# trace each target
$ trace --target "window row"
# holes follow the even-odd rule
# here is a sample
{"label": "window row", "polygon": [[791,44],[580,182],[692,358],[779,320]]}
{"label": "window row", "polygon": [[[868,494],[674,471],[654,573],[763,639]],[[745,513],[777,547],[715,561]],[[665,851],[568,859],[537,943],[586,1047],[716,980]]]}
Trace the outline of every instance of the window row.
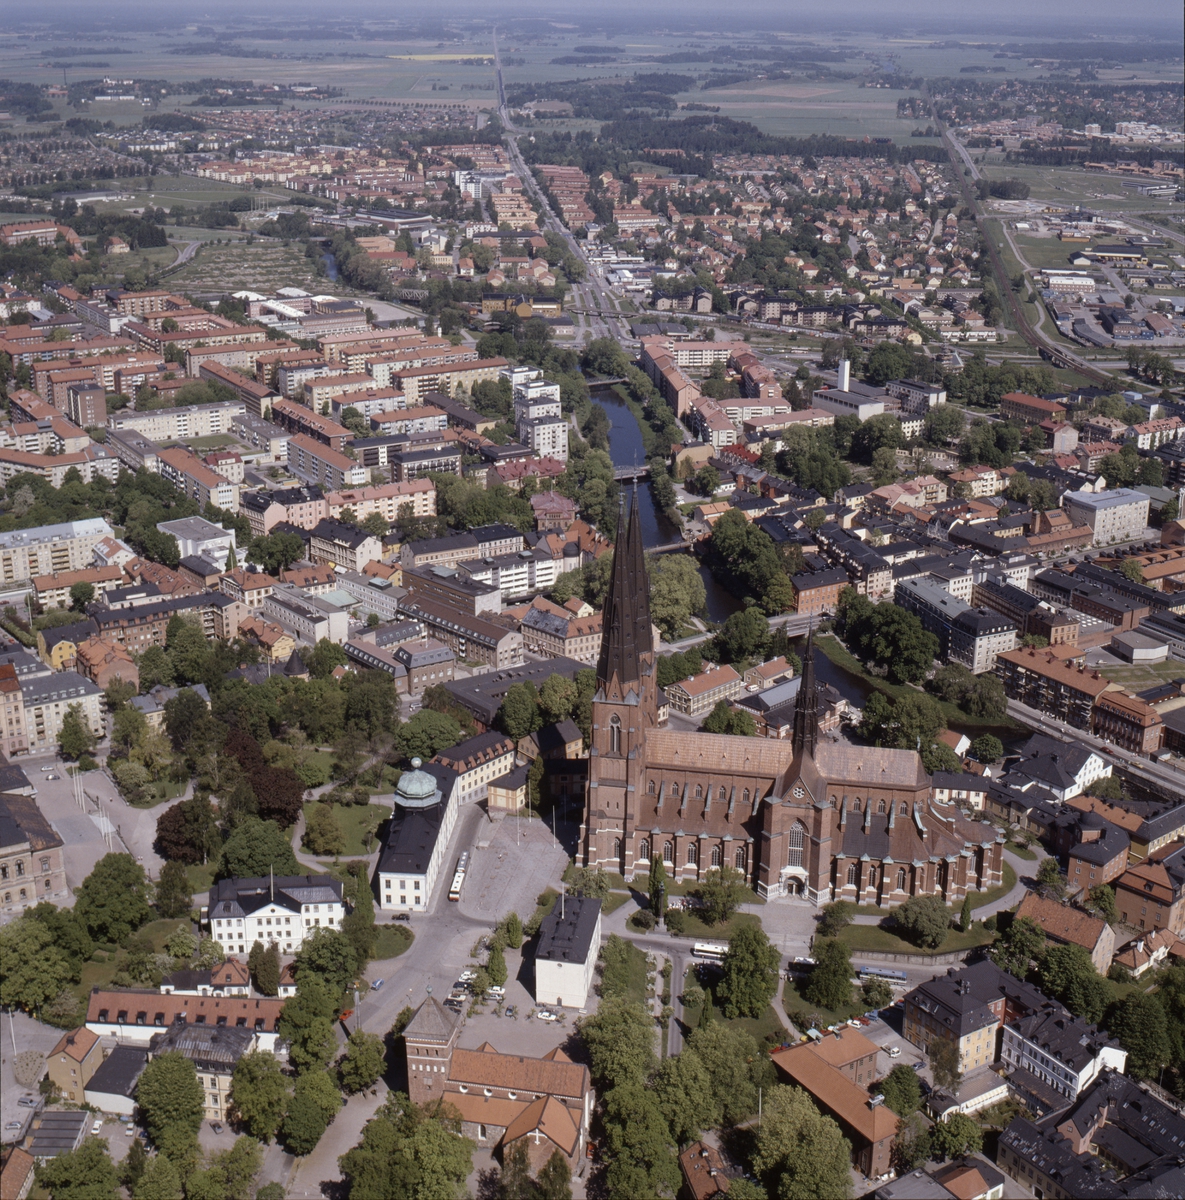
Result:
{"label": "window row", "polygon": [[[700,862],[700,853],[698,844],[692,842],[685,849],[685,865],[698,866]],[[709,858],[711,867],[719,868],[723,866],[725,861],[723,847],[716,845],[711,850]],[[651,860],[651,842],[644,838],[638,845],[637,861],[642,862]],[[747,861],[747,850],[745,846],[738,846],[734,855],[734,865],[737,869],[745,870]],[[674,866],[674,844],[670,841],[664,841],[662,848],[663,861],[665,865]],[[613,838],[613,857],[620,860],[623,850],[623,843],[621,838]]]}

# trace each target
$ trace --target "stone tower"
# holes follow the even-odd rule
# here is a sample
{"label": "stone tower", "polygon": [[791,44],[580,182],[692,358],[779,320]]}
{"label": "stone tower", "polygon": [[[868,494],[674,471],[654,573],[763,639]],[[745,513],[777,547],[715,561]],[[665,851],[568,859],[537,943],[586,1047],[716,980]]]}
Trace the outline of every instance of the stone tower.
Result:
{"label": "stone tower", "polygon": [[459,1017],[443,1007],[434,997],[429,996],[420,1006],[404,1032],[407,1060],[409,1097],[415,1104],[422,1104],[438,1099],[443,1095],[461,1025]]}
{"label": "stone tower", "polygon": [[623,873],[628,879],[633,873],[633,845],[638,816],[638,802],[644,790],[646,734],[657,726],[657,686],[647,578],[636,486],[627,521],[623,504],[618,523],[618,540],[603,613],[603,634],[593,701],[588,793],[582,834],[585,864]]}

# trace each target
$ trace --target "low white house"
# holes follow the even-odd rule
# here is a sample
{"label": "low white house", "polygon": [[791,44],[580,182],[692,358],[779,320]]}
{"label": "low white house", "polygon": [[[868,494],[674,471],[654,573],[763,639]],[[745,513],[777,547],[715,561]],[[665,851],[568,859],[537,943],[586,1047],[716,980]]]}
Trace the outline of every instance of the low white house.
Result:
{"label": "low white house", "polygon": [[325,927],[340,930],[347,909],[342,900],[342,883],[328,874],[295,876],[236,878],[219,881],[210,888],[207,921],[211,935],[229,953],[248,954],[257,939],[265,946],[274,941],[282,953],[289,954],[300,949],[305,935],[313,929]]}
{"label": "low white house", "polygon": [[397,785],[392,816],[386,841],[375,872],[380,910],[399,912],[425,911],[430,903],[457,818],[460,784],[458,773],[442,763],[433,762],[423,766],[418,758],[413,758],[411,771],[404,772]]}
{"label": "low white house", "polygon": [[1128,1054],[1118,1042],[1056,1004],[1049,1003],[1039,1011],[1004,1025],[1001,1060],[1009,1071],[1009,1085],[1022,1101],[1037,1111],[1047,1111],[1073,1101],[1106,1067],[1123,1074]]}
{"label": "low white house", "polygon": [[536,956],[535,1000],[538,1005],[552,1004],[573,1008],[584,1007],[590,989],[601,942],[601,900],[593,898],[571,898],[563,896],[541,926]]}

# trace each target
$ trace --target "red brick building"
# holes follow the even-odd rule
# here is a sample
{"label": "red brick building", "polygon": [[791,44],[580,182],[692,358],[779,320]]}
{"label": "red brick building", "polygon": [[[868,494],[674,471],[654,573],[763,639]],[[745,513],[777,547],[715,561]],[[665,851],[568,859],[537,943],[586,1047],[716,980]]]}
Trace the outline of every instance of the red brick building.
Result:
{"label": "red brick building", "polygon": [[1161,716],[1144,700],[1120,691],[1104,692],[1096,699],[1092,712],[1092,733],[1136,753],[1151,754],[1160,749],[1164,738],[1164,725]]}
{"label": "red brick building", "polygon": [[1020,392],[1011,392],[1000,396],[1000,415],[1006,419],[1017,419],[1029,424],[1039,424],[1048,420],[1055,424],[1065,422],[1067,413],[1065,407],[1055,402]]}

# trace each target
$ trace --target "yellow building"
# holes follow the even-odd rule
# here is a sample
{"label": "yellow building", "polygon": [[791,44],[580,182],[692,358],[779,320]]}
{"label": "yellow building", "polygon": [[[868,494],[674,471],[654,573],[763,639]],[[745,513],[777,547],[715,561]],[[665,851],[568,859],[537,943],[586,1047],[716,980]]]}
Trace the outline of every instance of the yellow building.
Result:
{"label": "yellow building", "polygon": [[85,1087],[103,1061],[104,1056],[99,1037],[83,1026],[63,1035],[48,1056],[47,1072],[49,1080],[58,1087],[64,1100],[79,1103],[83,1102]]}

